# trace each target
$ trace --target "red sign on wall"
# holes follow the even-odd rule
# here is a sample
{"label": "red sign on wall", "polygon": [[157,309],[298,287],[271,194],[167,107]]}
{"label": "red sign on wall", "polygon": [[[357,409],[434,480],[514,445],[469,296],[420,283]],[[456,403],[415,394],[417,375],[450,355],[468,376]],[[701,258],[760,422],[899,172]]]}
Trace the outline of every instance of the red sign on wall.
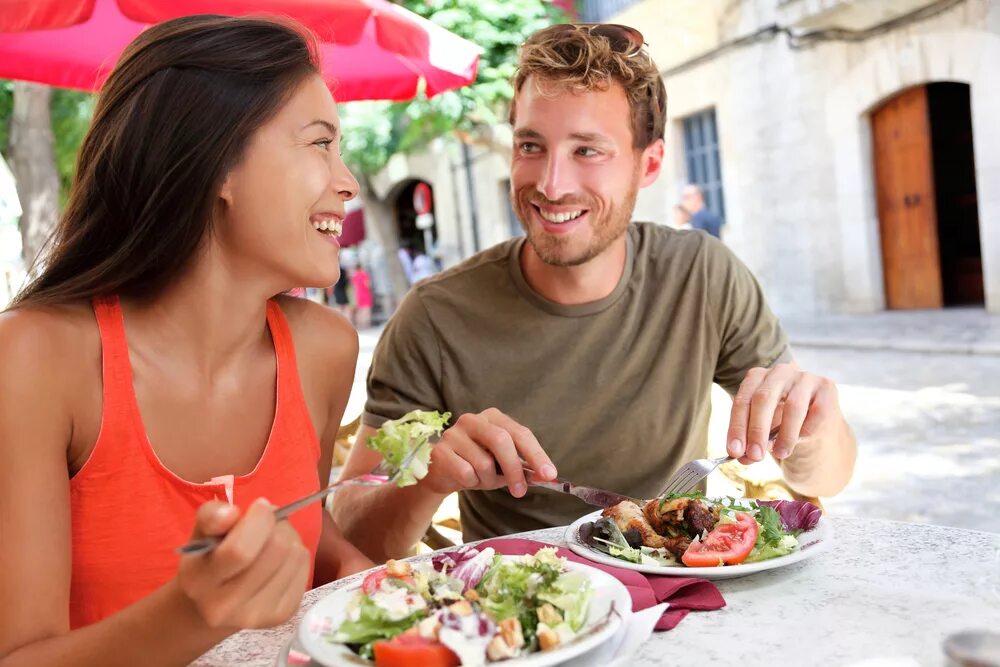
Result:
{"label": "red sign on wall", "polygon": [[413,206],[414,210],[418,215],[430,213],[432,209],[432,194],[430,186],[424,182],[420,182],[414,187],[413,196]]}

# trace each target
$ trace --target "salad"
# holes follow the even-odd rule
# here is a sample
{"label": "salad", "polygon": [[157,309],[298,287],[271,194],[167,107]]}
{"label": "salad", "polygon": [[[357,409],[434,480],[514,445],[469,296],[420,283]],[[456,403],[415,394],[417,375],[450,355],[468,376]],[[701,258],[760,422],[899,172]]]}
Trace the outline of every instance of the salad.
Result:
{"label": "salad", "polygon": [[565,560],[557,555],[554,548],[544,548],[529,556],[501,556],[490,547],[480,551],[470,546],[438,555],[429,562],[411,564],[392,560],[366,577],[348,604],[345,621],[325,634],[325,641],[345,644],[363,658],[372,659],[379,667],[450,667],[458,665],[482,665],[560,647],[580,634],[586,619],[592,591],[589,578],[579,570],[566,570]]}
{"label": "salad", "polygon": [[600,519],[581,525],[578,537],[587,546],[616,558],[643,565],[711,567],[757,562],[788,555],[799,548],[798,535],[816,527],[822,511],[813,504],[802,501],[764,501],[708,498],[698,492],[665,496],[647,501],[643,506],[626,501],[605,509]]}
{"label": "salad", "polygon": [[384,422],[377,432],[367,440],[367,446],[380,454],[393,469],[400,472],[395,482],[400,487],[414,485],[427,474],[430,462],[431,451],[430,440],[439,436],[451,417],[449,412],[441,413],[434,411],[413,410],[399,419]]}

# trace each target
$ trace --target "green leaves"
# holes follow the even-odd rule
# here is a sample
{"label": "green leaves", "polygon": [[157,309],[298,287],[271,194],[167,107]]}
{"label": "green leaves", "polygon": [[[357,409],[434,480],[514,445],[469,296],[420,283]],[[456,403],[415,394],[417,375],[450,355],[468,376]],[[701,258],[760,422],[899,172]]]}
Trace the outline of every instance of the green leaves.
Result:
{"label": "green leaves", "polygon": [[518,47],[532,32],[566,18],[562,10],[543,0],[401,0],[399,4],[483,48],[477,78],[473,84],[427,99],[422,93],[414,100],[402,103],[356,102],[342,105],[341,114],[344,130],[342,149],[345,160],[351,168],[363,175],[372,175],[380,171],[394,154],[417,152],[439,137],[458,131],[474,134],[505,120],[513,93],[510,81],[514,73]]}
{"label": "green leaves", "polygon": [[[440,413],[433,411],[413,410],[397,420],[386,421],[373,436],[368,438],[367,446],[380,454],[386,462],[401,472],[395,483],[401,487],[415,484],[427,474],[431,453],[431,446],[424,446],[431,437],[439,436],[450,418],[450,412]],[[418,449],[416,456],[410,458],[410,454]]]}

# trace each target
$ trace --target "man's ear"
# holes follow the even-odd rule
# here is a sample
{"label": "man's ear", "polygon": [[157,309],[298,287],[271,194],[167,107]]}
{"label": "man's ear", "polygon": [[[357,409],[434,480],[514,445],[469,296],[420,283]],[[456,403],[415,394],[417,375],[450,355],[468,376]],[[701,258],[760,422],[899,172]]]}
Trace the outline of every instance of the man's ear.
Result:
{"label": "man's ear", "polygon": [[645,187],[653,183],[658,177],[661,170],[664,158],[665,146],[663,139],[658,139],[644,149],[641,159],[641,172],[640,187]]}

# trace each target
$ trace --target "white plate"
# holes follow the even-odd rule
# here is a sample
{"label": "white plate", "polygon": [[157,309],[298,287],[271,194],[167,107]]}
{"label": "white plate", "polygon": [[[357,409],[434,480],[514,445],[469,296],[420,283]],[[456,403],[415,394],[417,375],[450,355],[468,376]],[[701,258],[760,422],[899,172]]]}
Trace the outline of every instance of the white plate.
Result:
{"label": "white plate", "polygon": [[[606,617],[613,605],[618,614],[611,614],[610,622],[596,632],[571,643],[560,649],[496,663],[508,667],[542,667],[557,664],[591,650],[611,638],[631,612],[631,598],[626,588],[615,578],[595,568],[569,561],[565,569],[582,571],[590,577],[592,594],[584,629]],[[370,666],[374,663],[361,658],[344,645],[327,641],[323,636],[331,628],[337,628],[343,622],[348,602],[359,591],[359,587],[337,591],[319,601],[303,616],[298,629],[298,638],[305,651],[315,661],[328,667],[339,667],[363,665]]]}
{"label": "white plate", "polygon": [[583,557],[598,563],[645,573],[711,579],[728,579],[782,567],[810,558],[823,552],[830,546],[832,538],[832,529],[829,522],[821,517],[815,528],[798,536],[800,547],[789,555],[758,562],[716,567],[706,567],[694,568],[681,565],[673,566],[638,564],[619,559],[594,549],[580,541],[578,537],[579,528],[584,523],[597,520],[602,515],[600,510],[582,517],[568,527],[565,534],[565,539],[570,550]]}

